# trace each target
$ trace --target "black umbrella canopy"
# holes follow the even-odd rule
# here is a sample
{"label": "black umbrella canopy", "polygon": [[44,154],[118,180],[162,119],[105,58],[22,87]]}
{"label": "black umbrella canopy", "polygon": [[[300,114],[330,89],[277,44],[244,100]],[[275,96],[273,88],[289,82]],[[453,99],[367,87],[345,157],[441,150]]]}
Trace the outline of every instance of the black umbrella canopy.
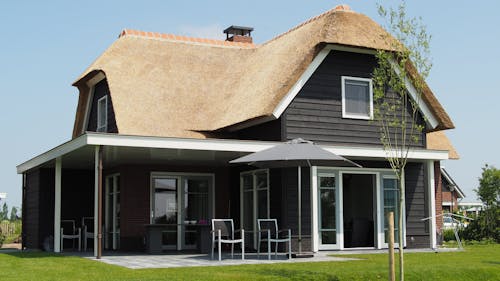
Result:
{"label": "black umbrella canopy", "polygon": [[312,142],[298,138],[279,145],[232,160],[230,163],[244,163],[255,166],[264,168],[281,167],[316,166],[329,166],[352,167],[361,167],[361,166],[343,157],[330,152],[316,145]]}

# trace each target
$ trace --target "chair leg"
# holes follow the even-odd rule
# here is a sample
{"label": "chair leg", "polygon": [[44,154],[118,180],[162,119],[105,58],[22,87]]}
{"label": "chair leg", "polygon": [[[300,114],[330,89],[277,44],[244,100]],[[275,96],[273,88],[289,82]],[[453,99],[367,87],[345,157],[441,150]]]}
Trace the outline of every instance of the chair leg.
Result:
{"label": "chair leg", "polygon": [[290,240],[289,238],[288,243],[289,257],[287,258],[291,259],[292,258],[291,247],[291,238]]}
{"label": "chair leg", "polygon": [[257,246],[257,249],[258,259],[260,259],[260,253],[261,241],[260,232],[259,234]]}
{"label": "chair leg", "polygon": [[234,259],[234,243],[231,243],[231,258]]}
{"label": "chair leg", "polygon": [[275,256],[277,259],[278,245],[280,243],[276,242],[275,242]]}
{"label": "chair leg", "polygon": [[211,250],[211,260],[213,260],[214,256],[214,250],[215,242],[214,237],[212,237]]}
{"label": "chair leg", "polygon": [[218,233],[218,247],[219,261],[221,261],[221,231],[219,228]]}
{"label": "chair leg", "polygon": [[269,238],[267,242],[268,257],[268,260],[271,260],[271,243]]}

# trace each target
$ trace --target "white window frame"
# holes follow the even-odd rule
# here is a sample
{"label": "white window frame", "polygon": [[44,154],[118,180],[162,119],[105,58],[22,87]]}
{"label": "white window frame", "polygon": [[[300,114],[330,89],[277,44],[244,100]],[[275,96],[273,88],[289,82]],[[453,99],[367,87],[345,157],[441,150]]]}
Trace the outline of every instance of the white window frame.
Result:
{"label": "white window frame", "polygon": [[[108,112],[107,108],[108,106],[108,102],[107,95],[104,96],[98,99],[97,106],[97,122],[96,131],[99,132],[105,132],[107,131],[108,119]],[[102,101],[104,104],[104,116],[101,116],[101,112],[100,107]],[[102,119],[104,121],[102,126],[100,125]]]}
{"label": "white window frame", "polygon": [[[368,78],[355,77],[349,76],[341,76],[341,82],[342,104],[342,118],[361,119],[368,120],[373,119],[373,90],[372,79]],[[369,116],[354,114],[346,112],[346,106],[345,91],[346,87],[345,86],[346,80],[351,80],[364,82],[368,82],[369,86],[369,105],[370,107],[369,112]]]}

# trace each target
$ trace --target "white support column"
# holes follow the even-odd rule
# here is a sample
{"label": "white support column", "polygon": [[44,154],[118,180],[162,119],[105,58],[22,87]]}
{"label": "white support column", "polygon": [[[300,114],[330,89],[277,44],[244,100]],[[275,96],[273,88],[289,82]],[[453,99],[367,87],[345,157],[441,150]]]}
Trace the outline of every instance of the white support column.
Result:
{"label": "white support column", "polygon": [[93,231],[94,237],[93,241],[94,243],[94,256],[97,256],[98,252],[98,230],[97,232],[98,226],[98,198],[99,170],[99,166],[98,168],[99,160],[99,146],[95,146],[95,157],[94,173],[95,177],[94,184],[94,233]]}
{"label": "white support column", "polygon": [[317,169],[317,165],[310,168],[311,174],[310,176],[311,180],[311,217],[311,227],[312,231],[311,235],[313,252],[318,252],[319,248],[319,243],[318,239],[319,234],[318,219],[318,200]]}
{"label": "white support column", "polygon": [[62,251],[60,247],[61,243],[60,229],[61,215],[61,189],[62,167],[62,159],[60,158],[56,158],[55,167],[55,188],[54,195],[55,193],[54,210],[54,252],[58,253]]}
{"label": "white support column", "polygon": [[435,191],[435,183],[434,164],[434,160],[428,160],[427,162],[428,188],[430,204],[429,205],[429,216],[432,218],[429,220],[430,238],[430,247],[434,250],[437,246],[436,231],[436,224]]}

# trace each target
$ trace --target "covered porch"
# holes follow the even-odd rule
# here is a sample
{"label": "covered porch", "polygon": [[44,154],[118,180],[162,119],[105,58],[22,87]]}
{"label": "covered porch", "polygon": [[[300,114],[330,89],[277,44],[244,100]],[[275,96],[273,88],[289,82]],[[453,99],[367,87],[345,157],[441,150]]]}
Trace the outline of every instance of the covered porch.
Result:
{"label": "covered porch", "polygon": [[[103,250],[132,251],[136,252],[205,251],[201,245],[209,227],[210,218],[233,218],[237,228],[244,228],[247,234],[245,246],[251,250],[256,248],[256,218],[277,218],[281,228],[290,228],[292,232],[292,249],[297,249],[297,170],[292,168],[258,169],[247,166],[228,165],[229,161],[246,154],[272,147],[279,142],[211,139],[187,139],[131,136],[111,134],[87,133],[36,157],[18,166],[18,173],[23,174],[23,233],[28,237],[23,237],[24,248],[42,248],[49,238],[55,252],[61,252],[61,220],[74,220],[77,226],[82,227],[82,218],[91,218],[93,224],[88,248],[92,248],[94,256],[101,257]],[[348,224],[341,223],[345,218],[343,204],[345,195],[337,193],[347,188],[346,177],[350,174],[362,182],[367,182],[371,189],[367,198],[375,202],[367,214],[373,217],[371,227],[374,238],[369,247],[377,249],[383,247],[383,207],[380,203],[381,181],[388,170],[383,163],[383,149],[371,148],[334,147],[322,146],[327,150],[363,163],[363,170],[328,167],[314,167],[302,170],[302,238],[304,250],[312,251],[350,248],[346,242]],[[415,195],[423,202],[424,188],[430,197],[434,192],[433,159],[447,159],[447,151],[417,150],[411,155],[419,174],[425,173],[425,183]],[[322,179],[326,183],[333,177],[338,180],[333,199],[333,228],[322,227],[322,219],[328,216],[323,213],[321,196],[332,191],[330,186],[321,186]],[[159,244],[152,244],[148,230],[161,227]],[[427,233],[418,233],[422,237],[427,235],[430,247],[435,241],[435,235],[430,235],[435,222],[431,222]],[[431,215],[433,203],[424,206]],[[407,236],[419,238],[408,230]],[[351,211],[356,206],[350,205]]]}

